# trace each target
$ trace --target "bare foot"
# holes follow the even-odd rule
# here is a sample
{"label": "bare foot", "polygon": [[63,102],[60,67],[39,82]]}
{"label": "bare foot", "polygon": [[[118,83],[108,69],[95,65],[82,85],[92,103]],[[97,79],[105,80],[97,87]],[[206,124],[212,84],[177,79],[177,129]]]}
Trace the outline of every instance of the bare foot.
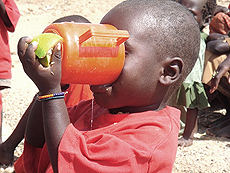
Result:
{"label": "bare foot", "polygon": [[184,147],[188,147],[192,145],[193,144],[193,140],[190,138],[186,139],[183,137],[179,139],[178,142],[178,146]]}
{"label": "bare foot", "polygon": [[3,144],[5,143],[1,143],[0,146],[0,164],[3,164],[8,165],[13,163],[14,153],[14,149],[13,151],[9,151],[5,145]]}
{"label": "bare foot", "polygon": [[210,129],[210,130],[206,132],[207,134],[212,136],[219,137],[223,137],[230,138],[230,124],[220,129],[215,131]]}

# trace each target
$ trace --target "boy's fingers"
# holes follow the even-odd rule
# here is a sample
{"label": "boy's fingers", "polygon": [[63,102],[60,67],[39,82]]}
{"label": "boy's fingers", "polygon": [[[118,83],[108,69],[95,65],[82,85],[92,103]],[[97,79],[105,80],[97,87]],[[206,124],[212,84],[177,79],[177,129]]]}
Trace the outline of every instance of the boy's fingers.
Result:
{"label": "boy's fingers", "polygon": [[27,49],[26,49],[24,58],[28,66],[29,65],[34,65],[35,62],[37,62],[35,54],[35,51],[38,45],[38,44],[37,42],[33,42],[33,43],[28,45]]}
{"label": "boy's fingers", "polygon": [[219,81],[219,79],[215,78],[211,80],[210,93],[212,93],[217,89]]}
{"label": "boy's fingers", "polygon": [[17,52],[20,60],[23,64],[25,62],[24,57],[25,53],[29,43],[32,41],[32,38],[27,36],[23,37],[21,37],[18,43],[17,48]]}
{"label": "boy's fingers", "polygon": [[23,56],[28,45],[32,40],[32,37],[27,36],[23,36],[25,37],[21,37],[19,40],[18,45],[18,54],[19,56]]}
{"label": "boy's fingers", "polygon": [[223,70],[219,70],[218,72],[214,77],[213,79],[212,77],[210,89],[210,93],[213,93],[217,88],[221,77],[224,75],[225,71]]}
{"label": "boy's fingers", "polygon": [[59,44],[58,42],[54,48],[53,55],[53,59],[52,60],[56,62],[60,62],[62,57],[61,56],[61,44],[59,41]]}
{"label": "boy's fingers", "polygon": [[61,67],[60,63],[61,64],[62,57],[61,56],[61,43],[57,43],[55,47],[54,48],[52,56],[52,61],[54,65],[55,63],[55,65],[51,67]]}
{"label": "boy's fingers", "polygon": [[21,61],[22,59],[23,55],[24,57],[25,51],[28,45],[26,39],[27,41],[27,37],[21,37],[18,43],[17,48],[17,52],[20,59]]}

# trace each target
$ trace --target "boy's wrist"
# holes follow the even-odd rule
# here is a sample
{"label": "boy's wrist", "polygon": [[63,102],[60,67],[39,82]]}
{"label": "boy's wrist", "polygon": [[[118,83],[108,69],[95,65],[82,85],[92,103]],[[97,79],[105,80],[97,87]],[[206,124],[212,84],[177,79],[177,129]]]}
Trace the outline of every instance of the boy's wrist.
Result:
{"label": "boy's wrist", "polygon": [[65,97],[65,94],[68,92],[62,92],[58,93],[54,93],[46,95],[37,95],[37,100],[40,101],[44,101],[56,99],[61,99]]}
{"label": "boy's wrist", "polygon": [[42,90],[39,91],[39,95],[42,96],[43,95],[47,95],[57,93],[61,93],[62,91],[60,85],[59,87],[51,89],[47,89],[46,91],[46,89]]}

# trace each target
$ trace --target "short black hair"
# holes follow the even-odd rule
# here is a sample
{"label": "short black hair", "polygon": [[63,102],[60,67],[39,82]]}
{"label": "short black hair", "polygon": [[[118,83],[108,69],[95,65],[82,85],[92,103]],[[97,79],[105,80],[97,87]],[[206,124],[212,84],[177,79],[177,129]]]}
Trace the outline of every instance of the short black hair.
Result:
{"label": "short black hair", "polygon": [[206,2],[204,6],[203,5],[202,14],[203,19],[204,19],[208,16],[210,15],[213,16],[217,5],[216,0],[206,0]]}
{"label": "short black hair", "polygon": [[80,15],[68,15],[70,16],[65,16],[58,19],[52,22],[53,23],[70,22],[85,23],[91,23],[89,20],[84,17]]}

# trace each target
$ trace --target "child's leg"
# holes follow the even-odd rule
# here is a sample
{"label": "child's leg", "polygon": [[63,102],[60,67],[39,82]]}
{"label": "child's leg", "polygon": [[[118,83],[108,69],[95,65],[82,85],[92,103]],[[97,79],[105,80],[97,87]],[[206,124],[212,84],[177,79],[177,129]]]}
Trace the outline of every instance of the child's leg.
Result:
{"label": "child's leg", "polygon": [[14,152],[14,151],[17,146],[22,140],[24,137],[26,125],[29,114],[30,111],[33,104],[33,102],[32,101],[29,107],[28,107],[26,111],[23,115],[16,127],[12,133],[5,142],[1,143],[0,146],[0,163],[3,164],[10,164],[13,162]]}
{"label": "child's leg", "polygon": [[184,131],[183,136],[178,142],[178,146],[182,146],[187,147],[191,145],[192,145],[193,141],[194,134],[196,130],[197,124],[198,109],[196,108],[194,109],[187,109],[187,114],[186,118],[185,127]]}

